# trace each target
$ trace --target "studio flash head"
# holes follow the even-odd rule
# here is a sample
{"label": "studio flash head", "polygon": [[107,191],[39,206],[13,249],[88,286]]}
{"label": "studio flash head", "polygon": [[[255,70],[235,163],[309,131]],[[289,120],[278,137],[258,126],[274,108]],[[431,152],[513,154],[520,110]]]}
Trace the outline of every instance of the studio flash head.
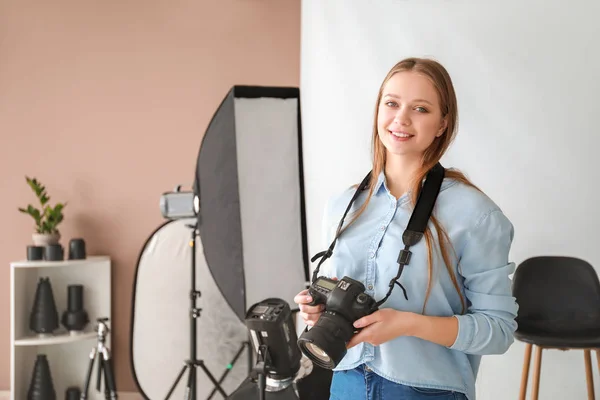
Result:
{"label": "studio flash head", "polygon": [[322,368],[329,369],[335,368],[347,353],[346,345],[358,330],[352,325],[355,321],[377,310],[376,302],[372,297],[365,293],[365,286],[361,283],[346,276],[338,281],[324,277],[320,277],[309,287],[309,294],[313,299],[310,305],[325,304],[325,309],[314,326],[310,329],[303,332],[298,341],[299,348],[314,364]]}
{"label": "studio flash head", "polygon": [[286,384],[291,382],[300,368],[300,363],[302,355],[297,345],[297,336],[289,304],[285,300],[274,298],[269,298],[250,307],[246,316],[245,323],[250,333],[252,343],[258,356],[258,361],[265,363],[259,366],[264,369],[267,379],[267,391],[275,390]]}
{"label": "studio flash head", "polygon": [[251,306],[246,314],[245,323],[249,331],[252,344],[257,354],[256,364],[247,378],[226,400],[294,400],[305,399],[324,400],[329,398],[329,389],[331,378],[329,371],[315,370],[312,361],[301,353],[297,343],[298,339],[295,329],[294,318],[289,305],[286,301],[278,298],[269,298]]}
{"label": "studio flash head", "polygon": [[172,220],[197,217],[199,212],[199,197],[192,191],[181,191],[181,185],[179,185],[171,192],[166,192],[161,195],[160,202],[160,208],[162,216],[166,219]]}

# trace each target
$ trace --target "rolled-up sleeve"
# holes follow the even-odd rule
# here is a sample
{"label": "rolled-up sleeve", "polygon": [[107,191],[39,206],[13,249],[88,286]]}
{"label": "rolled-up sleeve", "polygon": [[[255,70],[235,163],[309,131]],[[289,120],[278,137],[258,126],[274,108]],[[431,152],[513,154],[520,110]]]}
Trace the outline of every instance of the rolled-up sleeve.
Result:
{"label": "rolled-up sleeve", "polygon": [[514,234],[513,225],[501,211],[496,209],[483,215],[468,235],[467,241],[459,260],[459,272],[464,278],[465,293],[469,306],[466,314],[455,316],[459,323],[458,333],[455,343],[448,348],[471,354],[483,355],[490,354],[503,354],[514,341],[514,333],[517,327],[516,319],[518,308],[516,301],[512,295],[510,274],[515,271],[515,264],[507,261]]}

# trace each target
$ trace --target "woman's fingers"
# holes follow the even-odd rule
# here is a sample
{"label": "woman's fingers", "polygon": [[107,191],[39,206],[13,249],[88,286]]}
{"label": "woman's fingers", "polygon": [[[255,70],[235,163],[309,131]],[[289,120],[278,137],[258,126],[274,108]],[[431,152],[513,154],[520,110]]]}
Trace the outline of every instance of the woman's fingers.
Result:
{"label": "woman's fingers", "polygon": [[301,312],[301,316],[305,324],[309,325],[310,326],[314,326],[314,325],[318,320],[321,314],[322,313],[318,313],[310,314]]}
{"label": "woman's fingers", "polygon": [[[300,292],[294,297],[294,301],[299,307],[300,312],[298,312],[306,325],[313,326],[319,318],[325,308],[323,304],[315,305],[307,305],[313,301],[307,290],[309,289],[305,289]],[[334,276],[333,280],[338,280],[338,278]]]}
{"label": "woman's fingers", "polygon": [[300,311],[303,312],[310,314],[317,313],[319,313],[323,311],[323,305],[319,304],[320,305],[315,305],[313,306],[305,304],[300,304],[299,307]]}
{"label": "woman's fingers", "polygon": [[308,288],[300,292],[294,297],[294,301],[299,307],[300,312],[298,312],[306,325],[313,326],[319,318],[321,313],[323,309],[323,305],[307,305],[313,300],[308,294]]}
{"label": "woman's fingers", "polygon": [[308,289],[305,289],[298,293],[294,298],[294,302],[298,304],[304,303],[308,293]]}
{"label": "woman's fingers", "polygon": [[306,290],[303,290],[294,297],[294,301],[295,303],[300,305],[310,303],[312,300],[311,296],[308,295],[308,289],[304,289]]}

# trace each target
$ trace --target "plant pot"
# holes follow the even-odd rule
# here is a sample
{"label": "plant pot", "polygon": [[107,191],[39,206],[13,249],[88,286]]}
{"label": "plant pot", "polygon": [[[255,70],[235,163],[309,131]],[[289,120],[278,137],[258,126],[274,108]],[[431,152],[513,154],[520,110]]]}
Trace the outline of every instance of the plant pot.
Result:
{"label": "plant pot", "polygon": [[44,247],[48,245],[54,245],[59,244],[60,238],[61,238],[60,233],[49,234],[33,233],[32,238],[34,245]]}
{"label": "plant pot", "polygon": [[60,244],[55,244],[51,245],[47,245],[45,248],[44,253],[44,259],[48,261],[62,261],[64,258],[64,250]]}

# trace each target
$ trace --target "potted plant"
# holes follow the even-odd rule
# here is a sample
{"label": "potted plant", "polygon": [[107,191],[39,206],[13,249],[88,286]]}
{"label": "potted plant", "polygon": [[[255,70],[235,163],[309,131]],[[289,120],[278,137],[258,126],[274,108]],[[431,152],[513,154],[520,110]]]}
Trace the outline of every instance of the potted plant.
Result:
{"label": "potted plant", "polygon": [[53,207],[48,204],[50,199],[44,186],[35,178],[26,177],[26,181],[37,197],[41,206],[41,210],[30,204],[26,208],[19,208],[20,212],[30,215],[35,220],[35,233],[32,234],[32,240],[36,246],[44,246],[54,244],[58,244],[60,239],[60,232],[57,228],[59,224],[63,221],[63,210],[66,204],[58,203]]}

